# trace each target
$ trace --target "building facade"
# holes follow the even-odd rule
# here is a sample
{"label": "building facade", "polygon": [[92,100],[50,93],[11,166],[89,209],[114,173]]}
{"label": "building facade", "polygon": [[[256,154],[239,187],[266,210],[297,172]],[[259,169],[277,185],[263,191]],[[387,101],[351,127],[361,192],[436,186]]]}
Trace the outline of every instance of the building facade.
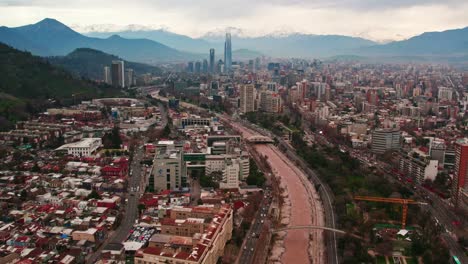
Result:
{"label": "building facade", "polygon": [[371,144],[372,152],[376,154],[382,154],[388,151],[399,150],[401,147],[401,131],[396,128],[381,128],[375,130],[372,134],[372,142]]}

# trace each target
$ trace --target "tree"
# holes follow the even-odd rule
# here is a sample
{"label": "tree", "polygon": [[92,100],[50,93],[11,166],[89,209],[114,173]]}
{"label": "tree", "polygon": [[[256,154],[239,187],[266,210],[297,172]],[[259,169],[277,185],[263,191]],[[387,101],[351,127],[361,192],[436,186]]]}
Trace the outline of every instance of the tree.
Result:
{"label": "tree", "polygon": [[95,190],[91,190],[93,191],[87,196],[88,200],[91,199],[101,199],[101,197],[99,193]]}
{"label": "tree", "polygon": [[138,207],[138,209],[140,213],[146,209],[146,208],[145,204],[139,204]]}
{"label": "tree", "polygon": [[166,125],[163,130],[163,132],[161,136],[165,138],[169,137],[171,133],[171,130],[169,124],[166,124]]}
{"label": "tree", "polygon": [[114,126],[114,127],[111,134],[112,148],[119,149],[121,147],[122,141],[120,137],[120,128],[118,126]]}

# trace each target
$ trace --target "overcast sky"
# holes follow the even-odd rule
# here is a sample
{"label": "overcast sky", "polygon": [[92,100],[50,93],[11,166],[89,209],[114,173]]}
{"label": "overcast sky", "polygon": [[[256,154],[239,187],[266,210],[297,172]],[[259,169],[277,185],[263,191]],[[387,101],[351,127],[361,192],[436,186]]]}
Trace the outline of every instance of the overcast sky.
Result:
{"label": "overcast sky", "polygon": [[468,26],[468,0],[317,0],[148,0],[56,0],[0,0],[0,25],[15,26],[34,23],[47,17],[54,18],[80,31],[85,31],[89,25],[118,25],[122,26],[132,24],[150,26],[154,28],[162,27],[177,33],[198,37],[208,32],[221,31],[228,27],[241,28],[243,35],[256,36],[279,32],[297,32],[317,34],[338,34],[362,37],[380,41],[404,39],[428,31],[438,31]]}

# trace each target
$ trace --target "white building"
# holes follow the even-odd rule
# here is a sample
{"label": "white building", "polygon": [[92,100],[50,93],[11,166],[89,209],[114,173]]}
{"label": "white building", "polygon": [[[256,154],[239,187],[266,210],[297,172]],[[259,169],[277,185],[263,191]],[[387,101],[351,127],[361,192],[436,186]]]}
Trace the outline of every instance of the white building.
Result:
{"label": "white building", "polygon": [[232,160],[227,160],[227,161],[223,170],[223,178],[221,182],[220,183],[220,188],[223,189],[236,189],[240,186],[239,185],[240,163],[239,160],[234,159]]}
{"label": "white building", "polygon": [[77,142],[65,144],[58,148],[57,151],[66,150],[68,155],[79,156],[90,156],[102,145],[102,141],[101,138],[83,138],[83,139]]}

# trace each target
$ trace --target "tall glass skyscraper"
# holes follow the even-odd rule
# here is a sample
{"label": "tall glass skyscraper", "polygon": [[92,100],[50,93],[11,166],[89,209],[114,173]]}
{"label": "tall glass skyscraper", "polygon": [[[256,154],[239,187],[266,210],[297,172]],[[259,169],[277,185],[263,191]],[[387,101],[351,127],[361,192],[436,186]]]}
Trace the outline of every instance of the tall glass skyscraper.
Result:
{"label": "tall glass skyscraper", "polygon": [[225,47],[224,56],[224,61],[225,65],[224,66],[225,72],[229,72],[231,71],[232,63],[232,52],[231,39],[231,35],[230,33],[226,33]]}
{"label": "tall glass skyscraper", "polygon": [[210,73],[214,73],[216,68],[215,63],[215,49],[211,48],[210,51],[209,65],[209,69]]}

